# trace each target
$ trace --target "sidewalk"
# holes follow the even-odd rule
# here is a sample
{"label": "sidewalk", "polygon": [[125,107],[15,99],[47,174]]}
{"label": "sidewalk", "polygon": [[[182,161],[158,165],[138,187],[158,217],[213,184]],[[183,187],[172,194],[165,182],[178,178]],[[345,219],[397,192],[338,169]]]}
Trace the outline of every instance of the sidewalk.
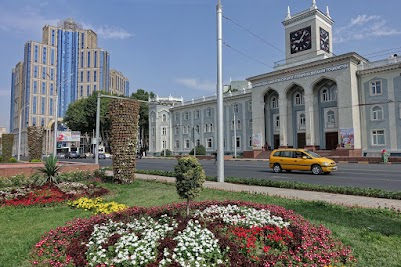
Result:
{"label": "sidewalk", "polygon": [[[263,194],[271,196],[276,196],[291,199],[300,199],[310,201],[321,201],[353,207],[376,208],[386,208],[401,211],[401,200],[388,199],[367,197],[346,195],[321,192],[297,190],[291,189],[276,188],[272,187],[254,186],[236,184],[212,182],[207,181],[203,184],[205,188],[237,192],[246,192]],[[160,181],[162,182],[175,183],[175,177],[169,177],[141,174],[135,174],[137,179]]]}

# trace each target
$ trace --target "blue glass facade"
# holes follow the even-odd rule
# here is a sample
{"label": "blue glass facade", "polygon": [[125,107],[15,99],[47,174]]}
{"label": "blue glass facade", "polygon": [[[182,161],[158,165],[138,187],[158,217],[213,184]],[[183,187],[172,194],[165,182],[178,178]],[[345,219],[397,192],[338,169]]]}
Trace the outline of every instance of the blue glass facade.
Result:
{"label": "blue glass facade", "polygon": [[64,117],[64,116],[69,104],[73,102],[77,99],[76,91],[77,85],[78,63],[78,53],[79,45],[78,41],[79,33],[77,32],[72,32],[59,29],[58,32],[58,51],[57,55],[58,61],[57,70],[58,76],[57,83],[58,105],[58,117]]}

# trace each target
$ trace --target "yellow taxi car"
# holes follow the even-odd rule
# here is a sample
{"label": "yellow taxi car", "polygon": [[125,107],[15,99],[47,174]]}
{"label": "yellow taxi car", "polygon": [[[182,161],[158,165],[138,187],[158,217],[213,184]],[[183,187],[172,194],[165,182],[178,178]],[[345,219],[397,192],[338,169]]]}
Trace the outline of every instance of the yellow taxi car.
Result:
{"label": "yellow taxi car", "polygon": [[323,157],[312,151],[304,149],[296,149],[284,148],[282,149],[276,149],[271,152],[269,165],[273,170],[273,172],[278,173],[284,170],[289,172],[293,170],[306,171],[311,171],[314,175],[324,174],[328,174],[332,172],[337,170],[336,162],[330,159]]}

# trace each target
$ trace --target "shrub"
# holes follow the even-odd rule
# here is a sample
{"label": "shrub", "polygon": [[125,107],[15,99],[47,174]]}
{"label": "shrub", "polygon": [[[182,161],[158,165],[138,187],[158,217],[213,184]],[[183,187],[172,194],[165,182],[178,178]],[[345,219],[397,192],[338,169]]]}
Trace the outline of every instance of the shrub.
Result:
{"label": "shrub", "polygon": [[33,159],[29,162],[36,163],[41,162],[41,160],[39,159]]}
{"label": "shrub", "polygon": [[167,157],[172,156],[172,151],[168,150],[170,149],[166,149],[161,152],[161,156],[166,156]]}
{"label": "shrub", "polygon": [[14,157],[10,157],[12,158],[9,158],[8,162],[11,163],[17,163],[17,159],[14,158]]}
{"label": "shrub", "polygon": [[[196,155],[206,155],[206,148],[202,145],[198,145],[200,146],[196,146]],[[194,155],[194,149],[192,149],[189,153],[189,155]]]}
{"label": "shrub", "polygon": [[61,166],[57,166],[57,157],[53,155],[54,156],[50,156],[45,160],[45,164],[44,167],[38,168],[39,173],[41,173],[45,175],[45,180],[44,178],[43,184],[50,183],[50,184],[55,183],[57,183],[57,176],[61,168]]}
{"label": "shrub", "polygon": [[199,195],[203,187],[203,183],[205,182],[206,176],[201,164],[200,164],[196,158],[192,157],[183,157],[178,160],[177,166],[175,164],[176,180],[176,189],[178,194],[180,198],[187,200],[187,217],[189,214],[189,202]]}

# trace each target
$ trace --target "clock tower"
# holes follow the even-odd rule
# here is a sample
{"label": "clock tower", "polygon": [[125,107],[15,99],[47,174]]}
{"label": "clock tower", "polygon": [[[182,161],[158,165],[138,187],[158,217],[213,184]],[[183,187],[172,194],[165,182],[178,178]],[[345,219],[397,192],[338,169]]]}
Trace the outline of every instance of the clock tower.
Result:
{"label": "clock tower", "polygon": [[287,15],[284,21],[282,22],[285,28],[286,61],[286,67],[303,63],[310,62],[321,59],[327,58],[332,56],[332,26],[334,22],[331,18],[329,13],[328,6],[326,9],[326,14],[325,14],[319,10],[316,4],[316,0],[313,0],[310,8],[304,11],[291,16],[290,7],[288,7]]}

